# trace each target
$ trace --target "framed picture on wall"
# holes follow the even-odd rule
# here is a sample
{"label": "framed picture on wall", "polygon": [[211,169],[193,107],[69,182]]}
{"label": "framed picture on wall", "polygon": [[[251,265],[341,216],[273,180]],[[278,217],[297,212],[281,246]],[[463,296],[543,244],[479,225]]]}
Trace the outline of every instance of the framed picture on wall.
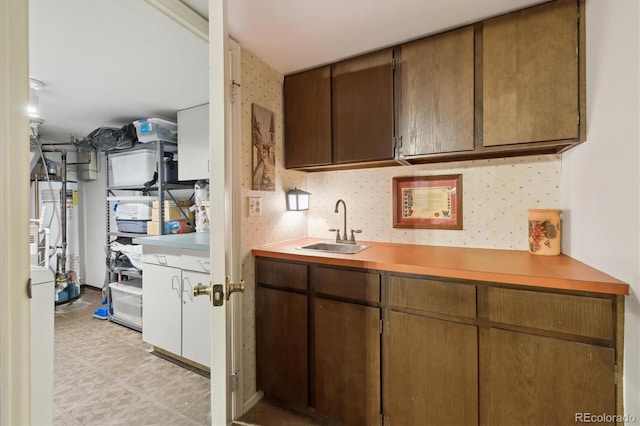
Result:
{"label": "framed picture on wall", "polygon": [[462,213],[462,174],[455,175],[421,176],[393,177],[393,227],[398,228],[413,228],[459,230],[463,230]]}
{"label": "framed picture on wall", "polygon": [[259,105],[254,103],[252,106],[252,155],[253,163],[252,190],[275,191],[276,174],[275,159],[275,136],[274,113]]}

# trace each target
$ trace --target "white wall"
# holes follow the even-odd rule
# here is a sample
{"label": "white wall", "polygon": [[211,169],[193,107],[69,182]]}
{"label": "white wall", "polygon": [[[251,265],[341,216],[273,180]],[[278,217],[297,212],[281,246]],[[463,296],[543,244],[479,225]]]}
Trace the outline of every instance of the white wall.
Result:
{"label": "white wall", "polygon": [[640,211],[639,207],[640,131],[640,84],[640,3],[636,0],[586,0],[587,48],[587,142],[562,155],[561,201],[564,221],[564,253],[632,285],[631,294],[626,297],[624,386],[625,412],[640,418],[640,308],[638,296],[640,292]]}

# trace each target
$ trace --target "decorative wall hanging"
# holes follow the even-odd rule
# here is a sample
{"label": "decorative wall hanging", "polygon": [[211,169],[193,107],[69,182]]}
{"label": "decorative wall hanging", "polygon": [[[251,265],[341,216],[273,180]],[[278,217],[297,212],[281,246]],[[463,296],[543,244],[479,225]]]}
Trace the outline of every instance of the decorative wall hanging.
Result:
{"label": "decorative wall hanging", "polygon": [[274,113],[261,106],[254,103],[252,106],[252,155],[253,163],[252,190],[275,191],[276,172],[275,163],[275,134]]}
{"label": "decorative wall hanging", "polygon": [[398,228],[415,228],[459,230],[463,229],[462,217],[462,174],[455,175],[423,176],[393,177],[393,227]]}

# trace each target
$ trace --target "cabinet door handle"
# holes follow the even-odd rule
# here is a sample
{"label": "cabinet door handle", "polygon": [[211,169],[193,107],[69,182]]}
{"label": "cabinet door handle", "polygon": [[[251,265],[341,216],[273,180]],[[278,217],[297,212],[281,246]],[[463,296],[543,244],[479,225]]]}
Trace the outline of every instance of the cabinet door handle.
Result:
{"label": "cabinet door handle", "polygon": [[166,257],[167,256],[161,255],[155,255],[159,264],[163,265],[167,265],[168,263]]}
{"label": "cabinet door handle", "polygon": [[[176,290],[178,297],[181,298],[181,293],[182,291],[179,277],[175,275],[173,276],[172,277],[172,289],[175,290]],[[177,286],[175,285],[177,282]]]}
{"label": "cabinet door handle", "polygon": [[206,272],[210,272],[210,261],[206,261],[198,260],[198,262],[201,266],[202,270]]}
{"label": "cabinet door handle", "polygon": [[[188,295],[191,301],[193,301],[193,295],[192,286],[188,277],[184,277],[183,280],[183,288],[182,292],[185,293],[185,291]],[[186,301],[183,302],[186,304]]]}

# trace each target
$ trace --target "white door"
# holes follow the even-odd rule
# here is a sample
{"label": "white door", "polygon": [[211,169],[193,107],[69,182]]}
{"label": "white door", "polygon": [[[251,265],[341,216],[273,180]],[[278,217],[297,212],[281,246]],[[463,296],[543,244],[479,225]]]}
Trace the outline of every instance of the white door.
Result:
{"label": "white door", "polygon": [[211,307],[211,421],[213,425],[229,425],[232,417],[232,390],[230,383],[232,367],[230,322],[232,313],[231,304],[227,301],[228,291],[225,285],[225,280],[227,276],[233,281],[238,281],[240,277],[236,276],[237,264],[232,217],[235,216],[237,200],[233,186],[237,181],[234,165],[231,138],[231,114],[230,101],[231,79],[225,0],[209,0],[209,61],[210,67],[209,94],[210,181],[210,241],[211,285],[223,285],[224,295],[220,297],[221,305]]}
{"label": "white door", "polygon": [[0,241],[0,424],[29,424],[30,406],[30,301],[25,290],[30,275],[28,237],[29,233],[29,148],[28,144],[29,136],[28,119],[25,108],[28,102],[28,1],[0,1],[0,184]]}

